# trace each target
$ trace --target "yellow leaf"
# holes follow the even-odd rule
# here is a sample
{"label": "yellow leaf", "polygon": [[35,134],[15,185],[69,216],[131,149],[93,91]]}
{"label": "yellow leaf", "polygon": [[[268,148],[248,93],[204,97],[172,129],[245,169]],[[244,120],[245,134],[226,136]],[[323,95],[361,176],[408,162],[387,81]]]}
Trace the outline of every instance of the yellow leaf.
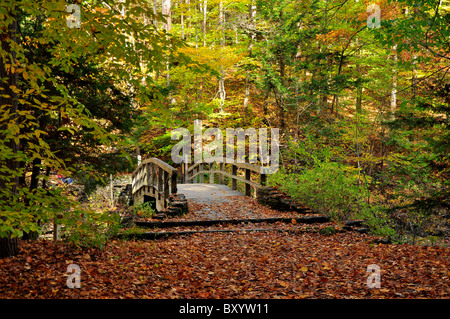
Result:
{"label": "yellow leaf", "polygon": [[306,266],[302,266],[300,270],[303,272],[307,272],[308,271],[308,267]]}

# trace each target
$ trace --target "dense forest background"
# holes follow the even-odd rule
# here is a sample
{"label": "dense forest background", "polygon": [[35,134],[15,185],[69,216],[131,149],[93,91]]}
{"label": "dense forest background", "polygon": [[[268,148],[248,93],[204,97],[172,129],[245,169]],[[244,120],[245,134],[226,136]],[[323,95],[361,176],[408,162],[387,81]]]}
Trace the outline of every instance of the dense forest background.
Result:
{"label": "dense forest background", "polygon": [[[89,193],[113,174],[131,172],[136,166],[138,154],[171,162],[171,131],[182,126],[193,130],[194,118],[203,120],[204,128],[279,128],[281,139],[280,169],[269,181],[300,202],[335,219],[360,218],[367,220],[374,233],[405,241],[415,241],[416,237],[448,235],[449,182],[450,22],[450,3],[442,0],[359,1],[355,0],[211,0],[49,1],[38,3],[24,1],[2,1],[0,8],[0,26],[2,31],[0,112],[0,237],[9,240],[39,231],[41,224],[58,216],[69,205],[72,209],[66,224],[80,228],[79,218],[98,220],[98,214],[90,214],[63,189],[49,187],[52,176],[57,173],[74,178]],[[69,28],[65,6],[76,2],[81,9],[81,27]],[[375,3],[380,10],[380,28],[376,27],[376,7],[367,8]]]}

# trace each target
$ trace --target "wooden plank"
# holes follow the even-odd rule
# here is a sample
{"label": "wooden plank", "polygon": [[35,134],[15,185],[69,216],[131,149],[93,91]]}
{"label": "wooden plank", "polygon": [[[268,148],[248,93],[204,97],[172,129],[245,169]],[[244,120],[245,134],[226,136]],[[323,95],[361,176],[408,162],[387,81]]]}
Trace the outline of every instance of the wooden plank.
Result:
{"label": "wooden plank", "polygon": [[219,183],[222,184],[224,183],[224,177],[223,173],[224,169],[224,165],[223,163],[219,163]]}
{"label": "wooden plank", "polygon": [[261,186],[265,186],[266,184],[266,174],[260,174],[260,184]]}
{"label": "wooden plank", "polygon": [[168,164],[156,158],[151,158],[143,161],[141,163],[138,168],[134,170],[132,174],[132,178],[134,178],[140,171],[142,167],[149,164],[151,165],[155,165],[161,168],[170,174],[175,174],[177,170],[175,168]]}
{"label": "wooden plank", "polygon": [[158,187],[158,192],[161,192],[163,188],[163,172],[164,172],[162,168],[160,167],[157,168],[158,172],[158,184],[157,189]]}
{"label": "wooden plank", "polygon": [[210,184],[214,184],[214,163],[210,163],[209,166],[210,166],[209,169],[209,182]]}
{"label": "wooden plank", "polygon": [[251,171],[249,169],[245,169],[245,178],[246,182],[245,189],[245,195],[247,196],[251,196],[251,185],[247,182],[251,182],[250,177],[251,179]]}
{"label": "wooden plank", "polygon": [[227,172],[223,172],[223,175],[244,183],[246,183],[256,188],[258,188],[261,186],[257,183],[252,181],[247,181],[246,179],[239,176],[235,176]]}
{"label": "wooden plank", "polygon": [[[199,183],[204,183],[204,174],[200,174],[199,177]],[[200,163],[199,166],[199,171],[203,171],[203,163]]]}
{"label": "wooden plank", "polygon": [[307,224],[322,223],[330,221],[329,216],[317,215],[315,216],[310,216],[289,218],[283,217],[258,218],[242,219],[228,219],[206,220],[178,221],[149,222],[145,221],[136,221],[136,226],[142,227],[155,228],[183,227],[202,226],[210,226],[220,224],[229,224],[252,223],[273,223],[277,222],[290,223],[294,220],[299,224]]}
{"label": "wooden plank", "polygon": [[232,178],[232,190],[236,190],[237,188],[237,181],[236,183],[237,177],[237,166],[233,164],[232,167],[232,173],[230,177]]}
{"label": "wooden plank", "polygon": [[164,182],[163,186],[164,202],[164,208],[167,208],[165,198],[166,200],[169,196],[170,189],[169,186],[169,173],[166,171],[164,171],[164,177],[163,175]]}
{"label": "wooden plank", "polygon": [[[232,162],[227,162],[225,157],[224,159],[217,161],[212,162],[215,163],[216,163],[228,165],[235,165],[240,168],[246,169],[250,169],[252,171],[257,173],[261,173],[261,166],[253,164],[247,163],[237,163],[235,160],[232,164]],[[189,171],[193,171],[193,169],[197,167],[201,164],[204,164],[202,163],[194,163],[189,169]]]}
{"label": "wooden plank", "polygon": [[177,193],[177,174],[173,174],[171,178],[171,193],[173,194]]}

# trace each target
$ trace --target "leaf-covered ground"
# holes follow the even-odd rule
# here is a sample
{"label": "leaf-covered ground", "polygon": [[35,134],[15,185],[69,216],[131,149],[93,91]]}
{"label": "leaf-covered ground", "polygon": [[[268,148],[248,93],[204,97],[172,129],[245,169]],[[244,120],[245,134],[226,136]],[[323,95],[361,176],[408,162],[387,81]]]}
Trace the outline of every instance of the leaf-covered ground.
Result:
{"label": "leaf-covered ground", "polygon": [[[41,240],[36,242],[20,241],[21,255],[0,260],[0,298],[450,298],[449,248],[435,246],[389,245],[372,243],[374,237],[354,232],[337,233],[331,236],[324,236],[314,232],[273,232],[212,233],[173,237],[154,241],[110,241],[103,251],[74,249],[63,243],[55,243]],[[377,264],[381,270],[381,288],[368,289],[366,267],[371,264]],[[81,288],[68,288],[66,284],[68,276],[67,266],[75,263],[81,267]]]}

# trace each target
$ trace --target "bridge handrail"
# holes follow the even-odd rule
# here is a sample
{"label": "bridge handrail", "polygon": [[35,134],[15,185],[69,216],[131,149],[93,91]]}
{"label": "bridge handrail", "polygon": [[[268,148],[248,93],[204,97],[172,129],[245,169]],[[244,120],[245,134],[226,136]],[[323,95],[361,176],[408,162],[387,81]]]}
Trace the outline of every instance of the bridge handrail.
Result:
{"label": "bridge handrail", "polygon": [[137,169],[134,170],[132,174],[132,193],[134,194],[144,187],[153,188],[154,192],[158,193],[158,199],[162,199],[165,208],[170,194],[177,193],[177,181],[178,171],[170,165],[157,158],[150,158],[141,162]]}
{"label": "bridge handrail", "polygon": [[[231,178],[232,182],[231,188],[236,191],[237,187],[237,181],[245,183],[245,196],[251,196],[251,186],[255,189],[266,184],[266,174],[262,173],[263,167],[254,164],[233,162],[227,162],[227,158],[220,158],[215,160],[212,162],[203,162],[195,163],[186,170],[185,164],[182,164],[181,175],[182,183],[187,183],[191,181],[196,182],[196,177],[199,176],[201,184],[203,181],[203,174],[210,174],[210,183],[214,183],[214,174],[219,174],[219,182],[223,184],[223,177],[225,176]],[[260,177],[258,182],[251,181],[251,172],[257,173]],[[243,169],[245,173],[245,179],[237,175],[237,169]],[[226,166],[231,166],[231,173],[227,172],[225,169]],[[218,170],[213,169],[215,163],[220,165]],[[203,169],[205,165],[209,165],[209,170]]]}

